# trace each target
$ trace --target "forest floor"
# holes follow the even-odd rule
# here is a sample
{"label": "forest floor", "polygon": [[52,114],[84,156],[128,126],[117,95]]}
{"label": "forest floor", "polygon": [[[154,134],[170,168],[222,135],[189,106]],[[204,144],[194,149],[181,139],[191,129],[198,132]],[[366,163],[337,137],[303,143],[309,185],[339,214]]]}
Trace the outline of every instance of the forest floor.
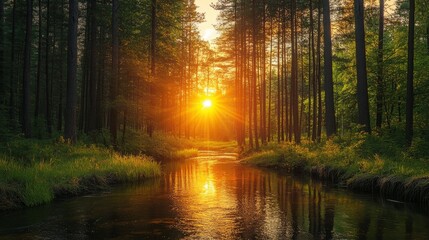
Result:
{"label": "forest floor", "polygon": [[151,138],[136,132],[129,132],[127,136],[127,141],[119,145],[117,151],[102,144],[94,144],[90,142],[98,142],[81,137],[79,143],[75,145],[66,144],[62,138],[42,140],[15,138],[0,143],[0,211],[43,204],[50,202],[55,198],[62,197],[76,196],[106,189],[115,184],[139,181],[161,175],[161,164],[155,160],[168,160],[189,158],[198,154],[198,150],[192,147],[195,143],[165,136],[158,136]]}
{"label": "forest floor", "polygon": [[378,136],[362,134],[345,138],[337,138],[320,143],[313,143],[305,140],[300,146],[290,143],[270,143],[262,147],[258,151],[250,150],[241,153],[242,162],[246,164],[295,172],[303,172],[320,179],[329,180],[343,187],[358,191],[371,192],[393,200],[407,202],[416,202],[428,206],[429,202],[429,141],[418,137],[410,148],[405,149],[401,141],[393,135]]}

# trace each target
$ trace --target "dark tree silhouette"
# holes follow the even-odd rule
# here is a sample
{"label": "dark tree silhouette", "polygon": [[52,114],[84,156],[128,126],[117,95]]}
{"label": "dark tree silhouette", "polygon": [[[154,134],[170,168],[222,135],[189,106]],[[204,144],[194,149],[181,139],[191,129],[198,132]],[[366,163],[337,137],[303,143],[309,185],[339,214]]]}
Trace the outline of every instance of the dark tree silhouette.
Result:
{"label": "dark tree silhouette", "polygon": [[69,0],[69,8],[68,41],[67,68],[67,93],[66,100],[65,123],[65,138],[75,143],[77,139],[76,132],[77,108],[77,41],[78,14],[78,0]]}
{"label": "dark tree silhouette", "polygon": [[409,0],[409,19],[408,42],[408,58],[407,77],[406,110],[406,137],[407,143],[410,147],[413,137],[413,119],[414,97],[414,48],[415,42],[414,44],[415,22],[415,0]]}
{"label": "dark tree silhouette", "polygon": [[358,109],[358,123],[364,126],[364,131],[371,133],[370,118],[369,111],[368,88],[367,78],[366,55],[365,33],[364,28],[364,7],[363,0],[354,0],[355,18],[355,27],[356,49],[356,58],[357,80],[357,87]]}

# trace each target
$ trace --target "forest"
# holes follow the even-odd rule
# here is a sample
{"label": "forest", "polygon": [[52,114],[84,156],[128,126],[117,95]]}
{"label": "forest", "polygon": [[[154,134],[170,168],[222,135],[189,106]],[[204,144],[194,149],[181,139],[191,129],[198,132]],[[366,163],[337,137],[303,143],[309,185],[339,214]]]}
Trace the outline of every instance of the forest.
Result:
{"label": "forest", "polygon": [[[218,0],[210,5],[220,13],[215,26],[220,35],[214,42],[202,39],[198,24],[205,21],[204,13],[199,12],[195,0],[24,0],[0,0],[0,165],[6,185],[16,181],[29,181],[33,178],[17,177],[22,166],[31,166],[57,158],[77,158],[66,155],[74,151],[82,155],[99,154],[98,160],[115,158],[118,166],[127,162],[127,156],[145,158],[154,171],[145,176],[159,175],[161,170],[152,158],[178,158],[197,154],[199,140],[233,141],[244,158],[259,165],[323,166],[354,174],[369,173],[373,176],[400,175],[402,183],[411,177],[425,177],[428,169],[429,144],[429,0],[348,0],[340,1],[318,0]],[[47,190],[46,200],[55,195],[80,193],[77,189]],[[121,182],[143,177],[129,171],[127,177],[111,180]],[[25,198],[19,200],[25,205],[40,204]],[[323,162],[314,155],[325,155]],[[88,173],[83,169],[83,179]]]}
{"label": "forest", "polygon": [[411,146],[413,138],[424,141],[429,122],[426,88],[429,76],[425,68],[428,62],[429,44],[429,20],[427,1],[386,1],[344,1],[340,2],[318,1],[219,1],[212,6],[221,12],[218,26],[221,36],[213,44],[201,39],[196,25],[204,20],[204,14],[197,12],[194,1],[129,1],[125,2],[88,0],[74,2],[41,0],[37,1],[1,1],[1,110],[2,140],[19,133],[28,138],[48,138],[61,135],[75,143],[79,134],[90,136],[95,140],[100,134],[110,140],[108,144],[117,145],[118,132],[126,132],[127,128],[152,134],[158,132],[185,138],[205,135],[196,127],[202,124],[197,112],[200,100],[206,97],[216,99],[222,111],[214,125],[230,120],[235,121],[235,125],[228,128],[229,134],[223,136],[213,133],[219,139],[236,139],[239,145],[248,145],[253,148],[270,141],[293,141],[300,144],[302,138],[319,141],[325,136],[343,136],[354,132],[379,133],[396,131],[404,135],[407,145]]}

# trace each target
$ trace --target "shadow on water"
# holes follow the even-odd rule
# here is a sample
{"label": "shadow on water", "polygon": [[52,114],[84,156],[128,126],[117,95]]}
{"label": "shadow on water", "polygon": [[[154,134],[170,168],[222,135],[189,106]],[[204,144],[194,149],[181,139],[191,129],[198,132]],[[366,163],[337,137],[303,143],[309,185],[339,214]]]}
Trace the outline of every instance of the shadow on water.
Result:
{"label": "shadow on water", "polygon": [[367,195],[359,195],[304,177],[288,175],[239,165],[235,154],[221,154],[210,151],[200,152],[200,157],[178,162],[169,162],[164,165],[164,175],[160,178],[147,181],[141,184],[118,187],[109,192],[55,202],[46,206],[1,213],[0,218],[0,239],[154,239],[158,238],[169,239],[183,238],[188,239],[426,239],[429,235],[429,219],[427,214],[411,210],[403,204],[384,202]]}

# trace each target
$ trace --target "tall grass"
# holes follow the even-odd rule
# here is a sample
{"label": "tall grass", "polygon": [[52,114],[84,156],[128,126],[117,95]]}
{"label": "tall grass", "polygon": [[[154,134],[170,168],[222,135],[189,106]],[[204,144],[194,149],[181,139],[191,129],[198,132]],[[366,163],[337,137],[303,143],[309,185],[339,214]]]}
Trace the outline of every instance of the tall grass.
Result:
{"label": "tall grass", "polygon": [[8,209],[23,206],[34,206],[52,201],[55,197],[65,195],[78,195],[84,193],[106,188],[112,184],[140,180],[161,175],[160,165],[151,158],[144,155],[136,155],[122,156],[111,150],[93,145],[88,146],[82,145],[73,146],[48,140],[40,141],[19,139],[0,146],[0,209]]}
{"label": "tall grass", "polygon": [[425,142],[418,142],[409,149],[404,148],[387,136],[383,137],[377,136],[362,135],[346,140],[337,138],[320,143],[305,142],[299,146],[292,143],[271,143],[263,147],[257,152],[248,151],[243,154],[243,162],[257,166],[286,169],[292,171],[304,171],[321,178],[327,178],[345,185],[352,189],[368,191],[376,191],[388,197],[410,201],[429,203],[429,156]]}

